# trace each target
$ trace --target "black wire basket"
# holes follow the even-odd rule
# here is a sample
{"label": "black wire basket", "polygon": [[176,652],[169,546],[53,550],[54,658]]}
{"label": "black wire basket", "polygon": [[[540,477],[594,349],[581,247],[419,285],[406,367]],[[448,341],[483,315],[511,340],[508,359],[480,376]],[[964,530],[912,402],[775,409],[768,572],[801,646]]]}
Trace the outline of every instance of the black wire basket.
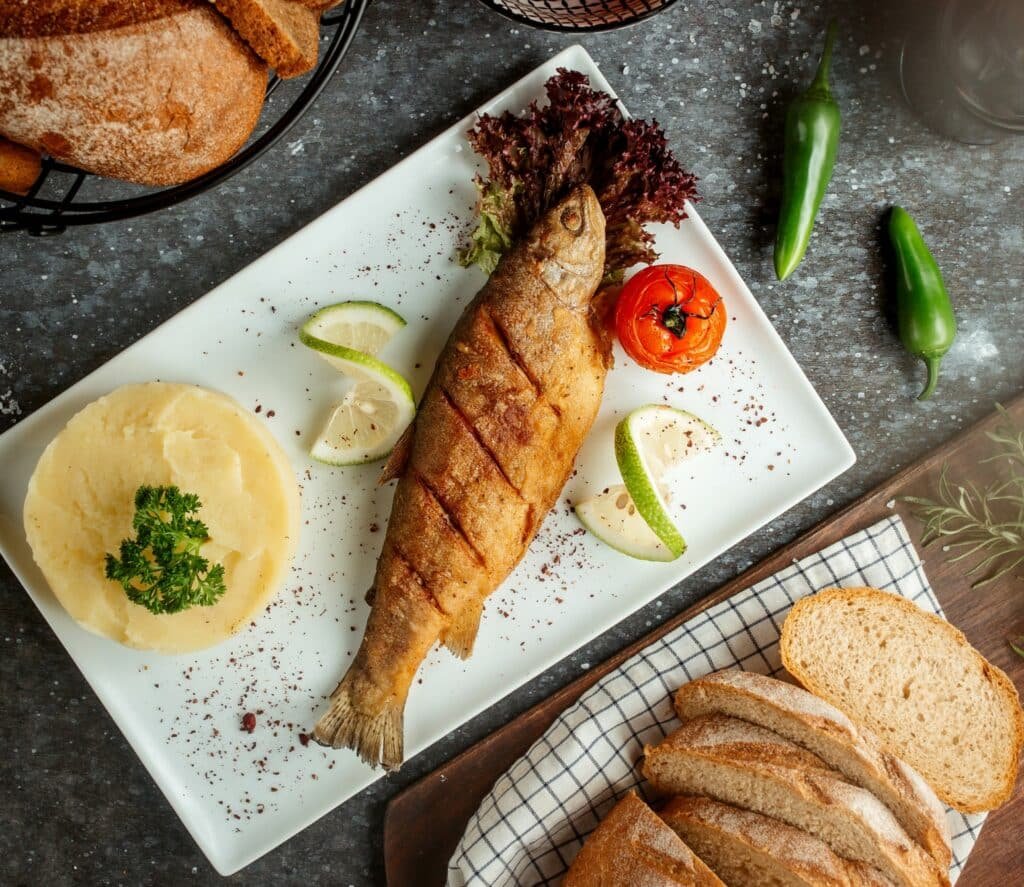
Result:
{"label": "black wire basket", "polygon": [[614,29],[639,22],[672,6],[677,0],[480,0],[484,4],[507,18],[524,25],[560,32],[594,32]]}
{"label": "black wire basket", "polygon": [[[37,236],[60,234],[69,227],[123,220],[166,208],[191,198],[223,182],[249,165],[275,144],[300,118],[321,92],[349,49],[369,0],[345,0],[343,6],[324,15],[321,24],[321,38],[330,33],[329,44],[321,53],[317,66],[292,101],[282,105],[283,109],[275,119],[265,106],[257,137],[222,165],[187,183],[167,188],[153,189],[96,176],[48,157],[43,158],[41,174],[25,196],[0,190],[0,232],[23,230]],[[275,74],[268,82],[266,99],[281,91],[283,82]]]}

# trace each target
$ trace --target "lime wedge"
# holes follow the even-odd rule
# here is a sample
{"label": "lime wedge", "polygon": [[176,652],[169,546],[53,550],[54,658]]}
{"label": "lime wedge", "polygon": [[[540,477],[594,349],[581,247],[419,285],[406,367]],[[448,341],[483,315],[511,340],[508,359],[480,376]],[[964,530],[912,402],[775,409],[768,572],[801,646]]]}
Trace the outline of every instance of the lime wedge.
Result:
{"label": "lime wedge", "polygon": [[366,301],[348,301],[325,307],[309,318],[300,331],[300,341],[318,352],[330,362],[335,363],[329,349],[335,345],[375,356],[407,322],[393,310],[374,302]]}
{"label": "lime wedge", "polygon": [[672,561],[677,557],[658,537],[638,511],[626,486],[621,484],[613,486],[591,499],[576,505],[575,512],[582,524],[594,535],[607,545],[633,558],[652,561]]}
{"label": "lime wedge", "polygon": [[[710,450],[720,442],[720,435],[715,429],[691,413],[662,405],[652,405],[639,408],[628,415],[616,426],[615,439],[616,459],[627,491],[637,512],[671,557],[648,558],[670,560],[681,556],[686,548],[686,543],[671,517],[666,498],[664,479],[667,472],[682,461]],[[626,542],[623,536],[614,547],[624,551],[635,546],[638,534],[628,525],[633,541]],[[654,551],[648,547],[641,545],[639,550]],[[599,537],[608,542],[605,534],[598,533]]]}
{"label": "lime wedge", "polygon": [[322,353],[355,383],[334,410],[324,429],[311,448],[311,456],[318,461],[335,466],[357,465],[381,459],[390,453],[398,439],[415,417],[415,402],[409,383],[392,368],[367,354],[340,346],[330,346],[330,350]]}

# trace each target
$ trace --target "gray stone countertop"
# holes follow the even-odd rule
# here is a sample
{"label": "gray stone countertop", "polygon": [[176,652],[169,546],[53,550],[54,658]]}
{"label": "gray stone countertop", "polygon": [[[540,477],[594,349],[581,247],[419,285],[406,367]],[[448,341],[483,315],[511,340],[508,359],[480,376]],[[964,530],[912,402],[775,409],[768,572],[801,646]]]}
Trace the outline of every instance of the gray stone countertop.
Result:
{"label": "gray stone countertop", "polygon": [[[12,425],[560,49],[582,41],[635,115],[658,117],[684,164],[700,174],[703,215],[851,441],[860,459],[851,470],[675,588],[475,719],[230,880],[239,884],[383,884],[381,842],[383,807],[396,792],[573,678],[813,525],[1024,388],[1022,356],[1024,257],[1024,138],[1011,138],[989,148],[948,142],[922,126],[900,98],[894,67],[906,18],[888,4],[834,3],[842,25],[833,78],[844,117],[839,159],[808,255],[798,273],[783,285],[775,283],[770,258],[777,204],[781,116],[787,100],[813,71],[829,6],[789,0],[686,0],[636,28],[578,39],[515,26],[471,0],[377,1],[369,11],[351,52],[319,101],[280,144],[245,172],[191,202],[145,218],[68,232],[51,240],[0,234],[0,430]],[[7,884],[215,884],[219,880],[10,571],[1,563],[0,800],[6,825],[0,832],[0,882]],[[927,404],[913,400],[923,379],[920,366],[904,353],[885,317],[887,289],[879,226],[884,210],[897,201],[914,214],[944,271],[959,317],[960,337],[945,362],[939,394]]]}

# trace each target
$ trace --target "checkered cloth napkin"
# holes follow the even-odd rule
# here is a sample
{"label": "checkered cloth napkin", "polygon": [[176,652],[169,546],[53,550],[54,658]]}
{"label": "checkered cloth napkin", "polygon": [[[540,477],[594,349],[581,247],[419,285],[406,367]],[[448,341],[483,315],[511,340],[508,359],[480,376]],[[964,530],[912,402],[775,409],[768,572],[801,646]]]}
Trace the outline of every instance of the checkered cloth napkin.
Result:
{"label": "checkered cloth napkin", "polygon": [[[724,667],[737,666],[771,675],[781,672],[778,642],[781,624],[795,600],[828,586],[872,586],[900,593],[930,612],[942,613],[901,519],[894,515],[790,566],[771,577],[701,613],[640,652],[589,689],[574,706],[564,712],[522,758],[499,780],[479,807],[449,864],[448,887],[505,887],[558,884],[588,834],[624,793],[635,787],[644,792],[637,766],[645,744],[654,744],[678,726],[670,696],[683,683]],[[982,827],[984,815],[967,816],[948,810],[953,849],[952,880],[958,877]]]}

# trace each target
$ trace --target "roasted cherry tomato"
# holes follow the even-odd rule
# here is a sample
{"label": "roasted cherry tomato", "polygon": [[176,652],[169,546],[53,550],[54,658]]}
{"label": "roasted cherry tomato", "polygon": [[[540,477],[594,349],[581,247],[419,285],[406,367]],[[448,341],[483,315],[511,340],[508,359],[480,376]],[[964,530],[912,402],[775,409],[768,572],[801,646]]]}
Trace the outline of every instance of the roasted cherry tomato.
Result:
{"label": "roasted cherry tomato", "polygon": [[706,278],[694,269],[682,265],[662,264],[643,269],[628,281],[618,299],[615,314],[615,325],[618,338],[626,351],[639,365],[663,373],[687,373],[711,359],[719,348],[726,325],[726,310],[721,298]]}

